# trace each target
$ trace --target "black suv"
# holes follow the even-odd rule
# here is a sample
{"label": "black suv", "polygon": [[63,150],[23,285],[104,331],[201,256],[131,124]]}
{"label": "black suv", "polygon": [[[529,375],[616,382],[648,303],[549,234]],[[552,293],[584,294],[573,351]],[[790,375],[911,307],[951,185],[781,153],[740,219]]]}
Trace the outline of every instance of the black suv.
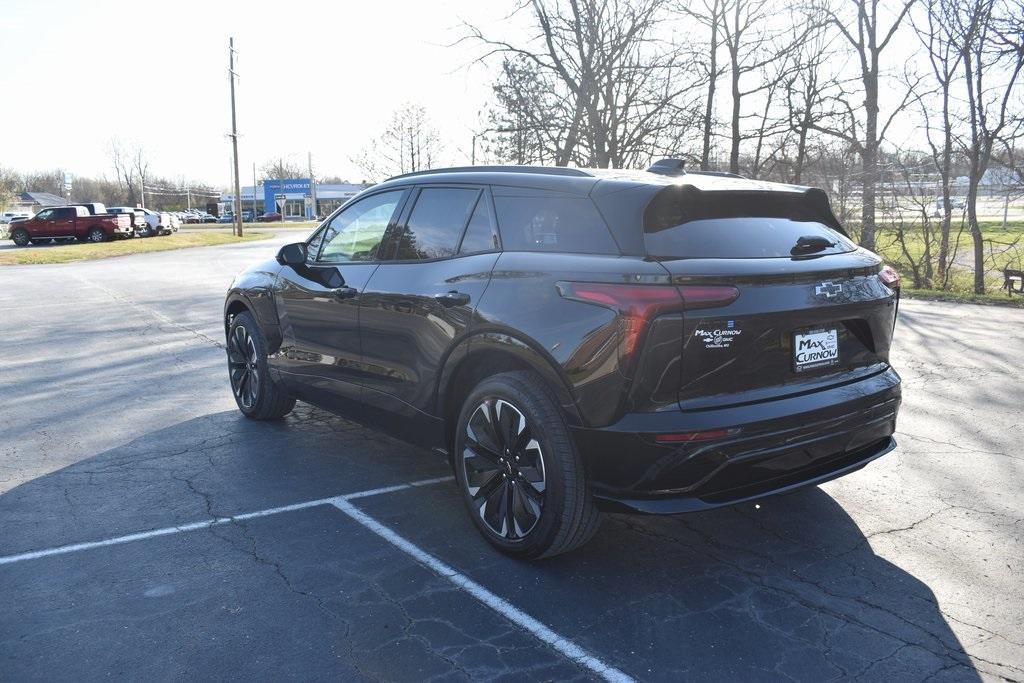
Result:
{"label": "black suv", "polygon": [[600,509],[665,514],[707,509],[815,483],[851,472],[892,449],[901,379],[887,362],[900,293],[896,273],[846,236],[822,190],[746,180],[725,174],[685,173],[669,160],[643,172],[530,167],[477,167],[400,175],[367,190],[332,214],[305,242],[285,245],[274,259],[239,274],[226,296],[225,319],[231,384],[241,412],[254,419],[281,418],[301,399],[448,455],[470,517],[488,541],[510,554],[534,558],[565,552],[587,541],[598,525]]}

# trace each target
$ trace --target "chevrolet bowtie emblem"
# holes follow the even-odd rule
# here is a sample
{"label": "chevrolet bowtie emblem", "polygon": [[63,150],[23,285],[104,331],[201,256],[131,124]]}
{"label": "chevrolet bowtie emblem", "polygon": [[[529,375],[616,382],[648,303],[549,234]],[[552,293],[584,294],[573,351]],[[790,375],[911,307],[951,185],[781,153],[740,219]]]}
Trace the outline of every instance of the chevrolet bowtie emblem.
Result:
{"label": "chevrolet bowtie emblem", "polygon": [[838,283],[828,282],[822,282],[815,287],[815,295],[824,297],[829,299],[841,294],[843,290],[842,285]]}

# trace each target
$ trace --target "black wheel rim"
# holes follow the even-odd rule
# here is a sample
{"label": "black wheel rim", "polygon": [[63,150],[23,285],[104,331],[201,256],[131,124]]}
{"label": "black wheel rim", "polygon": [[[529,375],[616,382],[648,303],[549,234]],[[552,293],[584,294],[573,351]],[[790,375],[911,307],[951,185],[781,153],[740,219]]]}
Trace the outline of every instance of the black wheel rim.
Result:
{"label": "black wheel rim", "polygon": [[466,491],[477,514],[489,530],[506,541],[520,541],[532,531],[540,520],[545,502],[546,476],[542,447],[522,411],[503,399],[488,398],[475,409],[466,426],[462,462]]}
{"label": "black wheel rim", "polygon": [[237,325],[229,336],[227,352],[228,356],[231,385],[237,399],[246,410],[251,409],[255,404],[258,395],[260,380],[257,351],[252,337],[243,325]]}

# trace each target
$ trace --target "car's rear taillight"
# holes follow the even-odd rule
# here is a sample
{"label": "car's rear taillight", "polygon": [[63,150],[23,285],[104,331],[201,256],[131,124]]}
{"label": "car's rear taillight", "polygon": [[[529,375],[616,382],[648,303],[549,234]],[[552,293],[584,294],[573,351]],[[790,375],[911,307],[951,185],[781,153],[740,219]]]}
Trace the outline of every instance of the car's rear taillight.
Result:
{"label": "car's rear taillight", "polygon": [[620,351],[625,360],[630,361],[639,348],[648,323],[654,317],[668,313],[727,305],[739,297],[739,290],[731,286],[708,286],[686,285],[682,286],[571,282],[559,282],[557,286],[560,293],[564,298],[604,306],[618,312],[622,334]]}
{"label": "car's rear taillight", "polygon": [[739,297],[739,290],[733,286],[724,286],[714,285],[710,286],[688,285],[683,285],[678,287],[684,301],[685,310],[690,310],[723,306],[730,304]]}
{"label": "car's rear taillight", "polygon": [[900,289],[900,277],[897,271],[890,265],[884,265],[879,273],[879,278],[885,285],[891,289]]}
{"label": "car's rear taillight", "polygon": [[605,306],[619,313],[622,324],[622,354],[631,357],[637,349],[648,321],[658,315],[683,310],[684,301],[675,286],[565,282],[560,282],[557,289],[564,298]]}

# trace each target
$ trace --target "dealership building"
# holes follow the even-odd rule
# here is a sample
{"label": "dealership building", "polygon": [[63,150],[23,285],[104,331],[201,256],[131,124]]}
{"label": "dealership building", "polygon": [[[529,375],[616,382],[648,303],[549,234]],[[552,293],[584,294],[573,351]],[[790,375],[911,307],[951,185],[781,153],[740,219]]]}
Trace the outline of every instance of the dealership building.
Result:
{"label": "dealership building", "polygon": [[[308,177],[295,179],[268,179],[256,186],[241,186],[241,202],[243,211],[255,210],[256,215],[277,211],[287,220],[300,220],[326,216],[360,192],[370,186],[369,184],[331,184],[313,183]],[[229,212],[234,198],[233,193],[226,193],[221,195],[218,208],[221,213]]]}

